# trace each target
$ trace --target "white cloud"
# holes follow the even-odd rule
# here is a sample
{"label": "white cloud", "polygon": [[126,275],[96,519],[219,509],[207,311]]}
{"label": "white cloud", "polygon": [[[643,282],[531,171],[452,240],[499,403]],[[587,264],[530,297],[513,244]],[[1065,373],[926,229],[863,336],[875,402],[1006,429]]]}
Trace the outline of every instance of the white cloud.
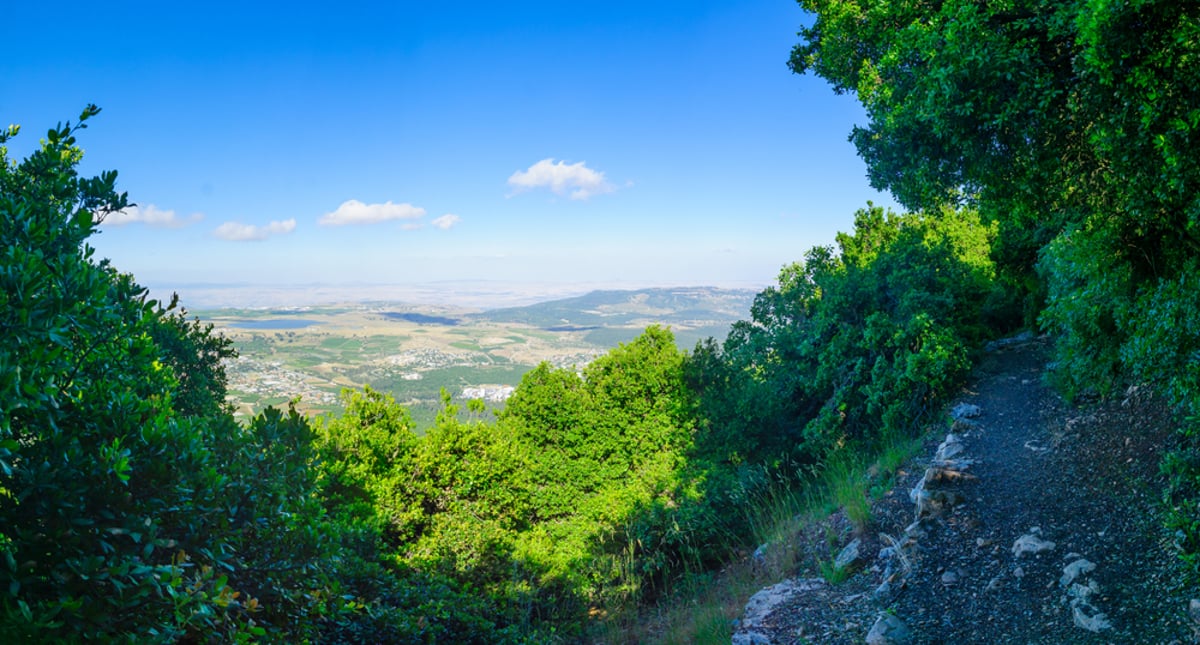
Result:
{"label": "white cloud", "polygon": [[425,210],[407,203],[394,204],[390,201],[380,204],[368,204],[352,199],[343,203],[335,211],[325,214],[320,218],[318,223],[322,225],[337,226],[352,224],[368,224],[382,222],[390,220],[406,220],[417,219],[425,215]]}
{"label": "white cloud", "polygon": [[563,161],[555,162],[553,158],[546,158],[532,165],[528,170],[514,172],[506,182],[514,188],[514,194],[538,188],[546,188],[559,195],[566,195],[575,200],[585,200],[595,195],[613,192],[616,188],[605,179],[604,173],[586,167],[585,162],[569,164]]}
{"label": "white cloud", "polygon": [[186,218],[178,216],[175,211],[161,209],[152,204],[143,207],[131,206],[124,209],[97,216],[97,222],[105,226],[122,226],[134,223],[141,223],[149,226],[175,228],[181,227],[197,221],[203,218],[203,214],[195,213]]}
{"label": "white cloud", "polygon": [[296,228],[296,222],[294,218],[282,221],[273,221],[265,226],[261,226],[231,222],[225,222],[215,229],[214,234],[218,238],[229,241],[255,241],[264,240],[272,236],[291,233]]}
{"label": "white cloud", "polygon": [[446,214],[432,220],[430,223],[433,227],[444,230],[450,229],[461,221],[461,219],[458,215],[452,214]]}

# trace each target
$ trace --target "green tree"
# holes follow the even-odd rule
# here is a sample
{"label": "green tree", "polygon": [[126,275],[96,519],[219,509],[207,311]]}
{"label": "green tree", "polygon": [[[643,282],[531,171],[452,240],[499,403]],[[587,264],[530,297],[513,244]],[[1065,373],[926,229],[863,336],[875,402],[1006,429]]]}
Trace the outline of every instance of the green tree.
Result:
{"label": "green tree", "polygon": [[368,386],[361,392],[346,390],[341,394],[344,410],[341,416],[318,419],[315,429],[324,501],[329,511],[351,523],[364,522],[382,534],[389,543],[395,546],[413,539],[421,529],[424,513],[412,508],[413,471],[417,438],[411,418],[406,410],[397,404],[391,395],[374,390]]}
{"label": "green tree", "polygon": [[716,461],[724,450],[734,464],[744,460],[773,468],[819,463],[828,449],[847,440],[873,442],[883,430],[900,431],[924,417],[963,375],[968,362],[968,348],[984,336],[985,305],[993,292],[995,272],[989,253],[995,229],[982,223],[976,210],[947,208],[928,214],[893,215],[875,206],[857,212],[854,233],[838,235],[838,249],[819,247],[808,252],[806,262],[783,269],[778,286],[765,290],[755,299],[751,320],[736,324],[721,349],[712,344],[700,347],[690,361],[689,375],[702,400],[701,449]]}
{"label": "green tree", "polygon": [[224,377],[219,360],[229,354],[227,342],[148,298],[146,290],[95,256],[86,241],[104,215],[128,206],[126,195],[115,192],[115,171],[84,179],[75,172],[82,155],[74,137],[99,110],[89,105],[75,125],[61,124],[48,132],[39,149],[18,164],[0,147],[0,330],[6,341],[0,348],[0,584],[0,639],[14,642],[97,639],[149,642],[204,638],[227,641],[258,636],[292,639],[311,637],[331,604],[318,598],[335,588],[331,539],[313,495],[308,424],[296,414],[269,410],[243,427],[234,422],[224,404]]}
{"label": "green tree", "polygon": [[[1182,274],[1200,249],[1197,191],[1200,167],[1192,154],[1200,124],[1200,72],[1190,62],[1200,50],[1200,9],[1161,0],[1056,2],[1033,0],[985,5],[968,1],[873,3],[850,0],[802,0],[801,5],[816,15],[790,58],[794,72],[812,71],[830,81],[837,92],[854,92],[867,109],[870,122],[850,135],[867,164],[873,185],[890,190],[910,208],[967,200],[1001,225],[995,255],[1008,286],[1050,294],[1046,324],[1059,333],[1067,381],[1087,383],[1097,374],[1126,373],[1137,366],[1120,364],[1121,346],[1135,335],[1136,295]],[[1044,287],[1029,282],[1038,263]]]}
{"label": "green tree", "polygon": [[226,400],[228,382],[222,361],[237,356],[231,340],[214,332],[214,326],[195,318],[188,320],[186,310],[178,307],[178,297],[175,293],[169,305],[150,321],[150,336],[162,355],[161,362],[170,369],[176,382],[172,407],[179,413],[188,416],[208,414],[217,410],[228,410],[230,405]]}

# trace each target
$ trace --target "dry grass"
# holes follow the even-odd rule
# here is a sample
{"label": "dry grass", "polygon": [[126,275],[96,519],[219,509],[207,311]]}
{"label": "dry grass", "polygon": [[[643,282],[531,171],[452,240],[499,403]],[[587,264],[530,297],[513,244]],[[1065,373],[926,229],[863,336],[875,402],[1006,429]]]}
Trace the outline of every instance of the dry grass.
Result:
{"label": "dry grass", "polygon": [[[748,598],[764,587],[796,574],[802,555],[796,539],[806,528],[824,521],[835,511],[842,510],[857,532],[865,531],[871,522],[871,503],[882,491],[878,483],[888,477],[920,450],[921,438],[893,437],[884,442],[872,462],[850,451],[833,455],[818,479],[801,489],[776,486],[756,500],[749,512],[757,544],[770,545],[756,554],[752,547],[742,546],[729,549],[733,556],[719,572],[688,574],[673,597],[642,611],[641,615],[611,622],[597,640],[603,643],[728,644],[732,635],[732,622],[742,616]],[[826,577],[836,584],[838,575],[831,568]]]}

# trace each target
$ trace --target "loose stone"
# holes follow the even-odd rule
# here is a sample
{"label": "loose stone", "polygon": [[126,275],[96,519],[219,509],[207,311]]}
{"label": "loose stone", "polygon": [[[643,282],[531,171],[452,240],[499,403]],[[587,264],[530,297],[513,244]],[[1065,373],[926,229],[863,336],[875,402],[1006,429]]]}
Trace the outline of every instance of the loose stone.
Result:
{"label": "loose stone", "polygon": [[866,644],[871,645],[902,645],[912,642],[913,635],[911,631],[903,621],[894,615],[890,614],[881,614],[866,636]]}
{"label": "loose stone", "polygon": [[1031,529],[1031,533],[1020,537],[1015,541],[1012,550],[1015,558],[1030,553],[1034,554],[1054,549],[1056,545],[1054,542],[1041,539]]}
{"label": "loose stone", "polygon": [[1088,560],[1082,558],[1072,562],[1064,567],[1062,576],[1059,582],[1061,586],[1068,587],[1079,577],[1095,570],[1096,565]]}
{"label": "loose stone", "polygon": [[981,413],[981,408],[976,405],[963,402],[954,406],[950,411],[951,417],[955,420],[960,420],[978,417]]}
{"label": "loose stone", "polygon": [[839,553],[835,559],[834,564],[834,568],[839,571],[846,570],[857,564],[861,560],[860,551],[861,539],[856,538],[844,547]]}

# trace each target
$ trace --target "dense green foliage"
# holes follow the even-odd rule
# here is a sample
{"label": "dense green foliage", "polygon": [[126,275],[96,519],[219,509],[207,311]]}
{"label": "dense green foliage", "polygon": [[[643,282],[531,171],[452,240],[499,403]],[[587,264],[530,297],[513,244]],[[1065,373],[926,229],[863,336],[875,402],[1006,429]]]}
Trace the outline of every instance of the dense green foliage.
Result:
{"label": "dense green foliage", "polygon": [[101,217],[126,205],[126,197],[114,192],[115,172],[91,179],[80,179],[73,170],[81,156],[73,135],[97,110],[88,108],[77,125],[50,129],[39,150],[19,165],[0,158],[0,255],[0,322],[6,342],[0,350],[0,543],[4,557],[0,572],[3,640],[51,639],[53,633],[80,638],[174,640],[186,634],[206,633],[221,639],[262,632],[262,624],[286,625],[297,618],[296,599],[321,584],[323,535],[291,521],[304,515],[310,486],[304,456],[307,427],[300,417],[269,411],[242,428],[220,412],[224,394],[219,359],[230,351],[225,341],[146,298],[145,290],[104,262],[95,262],[85,241]]}
{"label": "dense green foliage", "polygon": [[[994,255],[1009,291],[1025,301],[1027,318],[1036,317],[1057,339],[1057,381],[1067,394],[1106,394],[1129,381],[1156,385],[1190,416],[1200,415],[1200,337],[1196,325],[1200,247],[1200,110],[1200,6],[1161,0],[1051,2],[1030,0],[983,4],[966,0],[878,3],[859,0],[801,0],[800,5],[817,15],[790,59],[795,72],[812,71],[829,80],[837,91],[855,93],[868,111],[869,123],[850,136],[867,163],[872,182],[914,208],[970,202],[1000,227]],[[1177,527],[1184,530],[1190,559],[1200,554],[1200,519],[1194,511],[1200,492],[1200,451],[1193,419],[1183,433],[1184,445],[1165,464],[1174,486],[1167,494]]]}
{"label": "dense green foliage", "polygon": [[460,419],[459,410],[447,397],[436,425],[418,440],[405,413],[390,397],[370,389],[363,393],[346,393],[346,414],[318,425],[327,504],[350,521],[380,528],[391,561],[441,575],[482,591],[496,603],[501,620],[515,625],[552,621],[565,629],[578,628],[588,608],[626,597],[663,567],[638,557],[641,551],[658,553],[651,530],[638,526],[635,516],[689,493],[678,472],[691,441],[687,394],[683,387],[680,354],[669,331],[652,327],[641,337],[589,365],[582,374],[543,365],[527,375],[497,423]]}
{"label": "dense green foliage", "polygon": [[274,640],[295,642],[321,637],[332,642],[367,629],[393,642],[478,635],[478,642],[498,641],[492,623],[471,616],[478,602],[447,580],[381,567],[370,534],[329,519],[321,502],[313,430],[297,413],[268,409],[242,425],[233,420],[224,402],[225,375],[219,361],[233,352],[228,342],[197,321],[147,298],[145,289],[104,261],[96,261],[86,241],[104,215],[127,206],[126,196],[114,192],[115,171],[87,180],[74,171],[82,155],[74,136],[98,110],[90,106],[76,123],[50,129],[39,150],[18,164],[0,147],[0,328],[6,341],[0,348],[0,638],[9,643],[91,640],[143,642]]}
{"label": "dense green foliage", "polygon": [[876,445],[884,435],[912,430],[961,379],[969,363],[969,348],[979,344],[995,277],[989,251],[994,231],[969,210],[898,216],[871,207],[859,213],[854,234],[839,236],[839,249],[813,248],[806,264],[786,268],[777,287],[759,294],[752,321],[740,322],[722,346],[710,340],[688,355],[679,351],[669,330],[653,327],[577,372],[543,364],[527,374],[494,423],[463,419],[448,397],[435,426],[418,438],[405,411],[386,395],[370,389],[345,394],[346,414],[317,424],[328,511],[351,523],[379,530],[389,562],[445,577],[490,599],[493,619],[531,633],[577,634],[590,610],[613,611],[659,596],[683,573],[717,563],[751,535],[746,503],[770,480],[793,478],[803,465],[817,467],[836,453]]}
{"label": "dense green foliage", "polygon": [[755,463],[812,462],[847,441],[876,440],[886,429],[901,430],[926,417],[968,366],[968,349],[977,345],[995,273],[989,255],[991,232],[972,210],[896,216],[874,207],[858,212],[854,234],[838,236],[838,249],[819,247],[808,252],[805,263],[788,266],[781,275],[779,287],[764,290],[753,305],[752,320],[737,324],[721,348],[713,342],[698,348],[690,367],[705,410],[706,446]]}
{"label": "dense green foliage", "polygon": [[99,219],[128,205],[112,174],[80,179],[75,135],[98,110],[88,107],[77,124],[52,128],[38,151],[18,163],[0,151],[0,442],[0,640],[424,642],[552,642],[584,638],[590,624],[668,594],[682,574],[718,565],[754,536],[751,508],[770,481],[802,486],[809,474],[920,427],[959,386],[976,348],[990,336],[1036,320],[1057,337],[1057,382],[1071,395],[1107,393],[1132,381],[1155,384],[1192,417],[1167,462],[1172,529],[1181,529],[1188,557],[1200,563],[1200,345],[1200,165],[1191,153],[1200,123],[1200,9],[1159,1],[875,3],[858,0],[802,0],[816,15],[791,58],[794,71],[814,71],[864,102],[870,122],[852,134],[875,185],[890,190],[914,212],[899,215],[871,206],[856,214],[854,229],[785,268],[723,342],[711,338],[685,353],[667,328],[652,327],[579,370],[540,366],[527,373],[499,416],[475,400],[462,407],[445,394],[434,426],[419,434],[409,412],[380,390],[347,391],[343,413],[312,421],[271,407],[239,424],[225,404],[227,341],[171,304],[163,306],[86,245]]}

